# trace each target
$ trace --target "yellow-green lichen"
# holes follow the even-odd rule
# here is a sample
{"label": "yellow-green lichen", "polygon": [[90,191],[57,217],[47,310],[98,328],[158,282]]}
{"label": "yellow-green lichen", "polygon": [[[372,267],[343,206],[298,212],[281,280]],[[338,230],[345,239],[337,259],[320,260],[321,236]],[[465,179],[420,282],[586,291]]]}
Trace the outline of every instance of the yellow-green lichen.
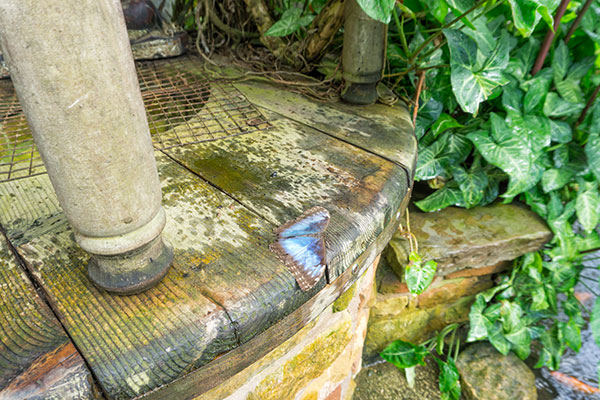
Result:
{"label": "yellow-green lichen", "polygon": [[295,356],[286,362],[283,368],[265,378],[246,399],[251,400],[277,400],[291,398],[311,381],[319,376],[331,365],[344,349],[351,339],[350,327],[352,322],[348,319],[344,319],[331,331],[318,337]]}
{"label": "yellow-green lichen", "polygon": [[336,299],[332,306],[333,313],[338,312],[345,310],[354,296],[356,287],[356,281],[352,286]]}

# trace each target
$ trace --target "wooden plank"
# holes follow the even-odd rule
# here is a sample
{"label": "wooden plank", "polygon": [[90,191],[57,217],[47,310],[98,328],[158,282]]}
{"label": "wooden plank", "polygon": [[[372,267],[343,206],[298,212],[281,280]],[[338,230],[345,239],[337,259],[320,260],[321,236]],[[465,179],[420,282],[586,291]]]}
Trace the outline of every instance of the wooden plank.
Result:
{"label": "wooden plank", "polygon": [[387,225],[377,239],[356,261],[353,267],[347,270],[331,284],[325,287],[312,298],[286,317],[255,338],[218,358],[209,364],[194,371],[170,384],[141,396],[140,399],[157,400],[180,399],[188,399],[199,395],[217,386],[265,355],[286,341],[307,324],[313,320],[327,307],[356,282],[359,277],[373,264],[398,227],[398,221],[394,220]]}
{"label": "wooden plank", "polygon": [[49,308],[39,296],[28,278],[10,250],[4,237],[0,237],[0,400],[34,398],[53,399],[88,399],[100,397],[93,383],[92,377],[82,358]]}
{"label": "wooden plank", "polygon": [[277,226],[300,215],[305,210],[316,205],[325,207],[331,213],[331,221],[325,233],[329,273],[331,281],[343,273],[380,233],[387,223],[398,216],[401,202],[407,192],[406,172],[397,165],[377,156],[277,114],[263,109],[270,122],[274,125],[272,129],[214,142],[191,145],[165,150],[169,155]]}
{"label": "wooden plank", "polygon": [[[163,202],[169,219],[163,237],[174,246],[174,266],[163,282],[153,289],[140,295],[124,297],[112,296],[92,285],[84,274],[88,256],[76,246],[63,216],[56,216],[51,212],[22,220],[52,222],[50,227],[39,228],[36,235],[18,236],[25,224],[11,224],[18,227],[12,233],[21,240],[18,250],[48,296],[61,319],[87,360],[105,391],[111,398],[128,398],[161,386],[210,361],[218,355],[250,339],[296,309],[323,287],[324,282],[307,294],[300,291],[290,273],[267,248],[273,237],[273,226],[158,152],[157,158],[163,189]],[[48,194],[42,185],[32,185],[40,191],[34,195],[42,200]],[[45,201],[52,204],[56,199],[49,198]],[[28,215],[32,211],[24,210],[21,214]]]}
{"label": "wooden plank", "polygon": [[10,242],[15,246],[27,242],[29,238],[38,236],[45,231],[53,229],[53,224],[60,222],[65,219],[47,174],[23,179],[0,183],[0,222]]}
{"label": "wooden plank", "polygon": [[387,159],[405,168],[411,181],[411,187],[416,162],[417,142],[409,115],[405,107],[400,104],[392,106],[377,104],[366,106],[356,106],[343,103],[325,103],[317,102],[299,94],[287,91],[283,88],[260,81],[247,81],[234,84],[252,103],[283,115],[289,118],[317,129],[339,139],[357,146]]}

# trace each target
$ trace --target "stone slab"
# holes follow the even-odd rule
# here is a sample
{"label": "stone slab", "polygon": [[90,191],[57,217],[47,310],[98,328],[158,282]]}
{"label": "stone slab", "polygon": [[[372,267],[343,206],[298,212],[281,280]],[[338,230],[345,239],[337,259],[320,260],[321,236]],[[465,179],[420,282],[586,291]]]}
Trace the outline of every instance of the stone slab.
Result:
{"label": "stone slab", "polygon": [[[496,203],[489,206],[466,209],[450,207],[437,212],[427,213],[411,210],[410,215],[411,228],[418,241],[420,253],[424,260],[435,260],[438,264],[438,275],[443,276],[464,269],[486,267],[508,260],[512,260],[525,253],[537,250],[550,240],[552,235],[546,224],[535,214],[521,204],[504,204]],[[408,243],[398,234],[393,237],[390,247],[395,251],[388,253],[387,259],[400,278],[408,256]]]}
{"label": "stone slab", "polygon": [[461,376],[461,385],[466,399],[473,400],[503,400],[508,399],[537,400],[537,394],[534,374],[524,362],[511,352],[505,356],[501,354],[488,343],[479,342],[469,345],[459,355],[456,362],[457,367]]}

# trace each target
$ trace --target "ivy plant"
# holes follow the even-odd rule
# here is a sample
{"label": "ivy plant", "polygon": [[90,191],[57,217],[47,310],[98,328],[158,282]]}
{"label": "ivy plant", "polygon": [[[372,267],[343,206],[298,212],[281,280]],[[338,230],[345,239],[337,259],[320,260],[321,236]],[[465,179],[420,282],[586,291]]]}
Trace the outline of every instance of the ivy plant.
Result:
{"label": "ivy plant", "polygon": [[[406,0],[391,9],[385,0],[359,1],[366,13],[383,22],[390,20],[385,80],[401,97],[412,98],[414,107],[419,106],[414,128],[420,145],[415,179],[429,186],[431,194],[415,203],[422,211],[435,211],[450,206],[471,208],[495,202],[522,201],[547,222],[554,235],[552,241],[541,250],[518,259],[510,274],[503,277],[499,285],[478,295],[471,309],[468,341],[487,340],[502,354],[512,351],[521,358],[529,358],[534,340],[542,344],[537,366],[557,369],[566,347],[578,352],[581,345],[581,330],[588,314],[596,342],[600,345],[600,300],[588,311],[574,297],[574,286],[581,279],[585,254],[600,248],[598,225],[600,221],[600,101],[594,100],[600,88],[600,57],[600,1],[594,0],[590,9],[569,32],[581,10],[581,3],[572,1],[562,19],[555,21],[555,13],[561,1],[553,0]],[[421,293],[430,281],[421,259],[415,257],[406,269],[406,280],[413,293]],[[390,356],[395,351],[419,353],[423,349],[398,342],[381,355],[399,366],[408,364]],[[443,376],[452,377],[451,361],[441,367]],[[451,378],[443,393],[452,393]],[[550,50],[547,56],[540,50],[545,47]]]}

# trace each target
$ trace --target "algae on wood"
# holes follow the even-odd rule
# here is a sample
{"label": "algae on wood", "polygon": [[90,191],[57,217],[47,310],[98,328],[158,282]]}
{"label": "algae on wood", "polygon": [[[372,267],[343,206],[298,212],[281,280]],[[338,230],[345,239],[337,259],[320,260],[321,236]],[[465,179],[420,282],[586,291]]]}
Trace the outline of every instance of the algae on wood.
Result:
{"label": "algae on wood", "polygon": [[98,394],[85,363],[56,318],[41,298],[11,252],[4,237],[0,238],[0,399],[42,398],[51,400],[96,398]]}

